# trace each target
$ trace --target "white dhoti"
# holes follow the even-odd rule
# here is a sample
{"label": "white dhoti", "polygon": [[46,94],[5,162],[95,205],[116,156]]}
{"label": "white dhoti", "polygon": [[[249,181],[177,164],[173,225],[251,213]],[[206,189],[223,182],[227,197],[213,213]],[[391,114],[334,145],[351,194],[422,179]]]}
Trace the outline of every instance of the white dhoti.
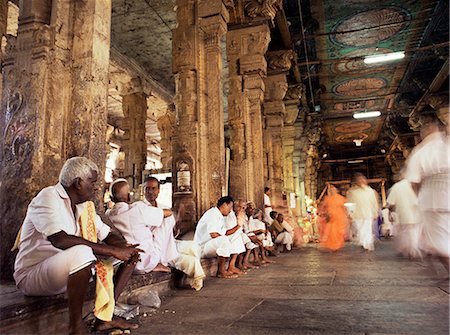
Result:
{"label": "white dhoti", "polygon": [[200,259],[201,253],[200,247],[193,241],[182,241],[176,240],[176,245],[180,256],[175,260],[174,264],[175,268],[185,273],[188,277],[188,282],[193,289],[200,290],[203,286],[203,279],[205,278],[205,274],[201,265]]}
{"label": "white dhoti", "polygon": [[227,235],[230,241],[230,253],[233,254],[238,254],[242,253],[246,251],[246,247],[243,241],[242,236],[243,233],[241,229],[238,230],[231,235]]}
{"label": "white dhoti", "polygon": [[423,224],[422,237],[423,238],[422,247],[425,251],[438,256],[450,257],[450,212],[426,211],[421,211],[422,220]]}
{"label": "white dhoti", "polygon": [[253,250],[253,249],[258,247],[258,245],[252,242],[248,235],[243,232],[242,233],[242,239],[246,249],[249,250]]}
{"label": "white dhoti", "polygon": [[221,257],[230,257],[231,251],[231,244],[229,238],[226,236],[219,236],[212,239],[207,242],[202,246],[200,246],[201,252],[201,258],[209,258],[218,256]]}
{"label": "white dhoti", "polygon": [[84,245],[76,245],[60,252],[33,266],[27,268],[25,277],[19,282],[17,286],[25,295],[36,296],[43,296],[59,294],[65,292],[67,288],[68,276],[75,273],[84,268],[94,263],[97,260],[91,248]]}
{"label": "white dhoti", "polygon": [[405,256],[417,258],[417,257],[421,257],[421,253],[419,243],[422,230],[421,224],[397,224],[395,232],[396,233],[394,238],[396,249]]}
{"label": "white dhoti", "polygon": [[358,244],[362,246],[364,249],[369,250],[374,250],[374,246],[373,223],[373,218],[368,218],[370,219],[366,219],[354,220],[354,222],[357,234],[357,240]]}
{"label": "white dhoti", "polygon": [[257,237],[261,242],[262,240],[263,247],[272,247],[273,245],[273,243],[272,238],[270,233],[269,232],[265,234],[264,233],[258,234]]}
{"label": "white dhoti", "polygon": [[176,223],[174,216],[173,215],[164,219],[162,224],[158,227],[152,229],[154,245],[155,249],[159,255],[160,263],[166,266],[170,264],[172,265],[179,256],[176,245],[175,240],[173,233],[173,229]]}
{"label": "white dhoti", "polygon": [[279,243],[285,245],[287,250],[291,250],[292,245],[293,241],[292,236],[290,233],[285,231],[278,234],[277,238],[275,239],[275,243]]}

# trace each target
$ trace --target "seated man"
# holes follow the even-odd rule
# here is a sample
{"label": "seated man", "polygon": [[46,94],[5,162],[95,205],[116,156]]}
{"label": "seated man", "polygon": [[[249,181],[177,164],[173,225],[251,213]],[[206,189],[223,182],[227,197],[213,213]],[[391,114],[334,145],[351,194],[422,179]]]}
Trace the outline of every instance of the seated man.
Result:
{"label": "seated man", "polygon": [[[151,228],[153,235],[153,240],[156,248],[159,252],[161,256],[161,263],[166,266],[178,258],[179,254],[176,245],[174,234],[174,230],[176,225],[176,221],[174,215],[170,215],[164,218],[163,224],[154,226]],[[156,202],[160,191],[160,183],[158,179],[151,176],[147,176],[144,181],[144,195],[145,197],[144,202],[149,206],[165,209],[169,208],[163,204]]]}
{"label": "seated man", "polygon": [[232,255],[237,255],[244,251],[241,238],[230,241],[229,237],[240,228],[239,225],[227,230],[224,217],[230,214],[233,207],[233,200],[231,196],[226,196],[219,199],[216,206],[206,211],[200,219],[197,225],[194,236],[194,241],[197,242],[201,249],[201,255],[206,258],[211,257],[217,257],[218,261],[218,266],[217,277],[224,278],[236,278],[238,274],[234,274],[230,269],[226,269],[226,260]]}
{"label": "seated man", "polygon": [[[108,226],[104,224],[96,213],[92,202],[88,201],[94,198],[99,170],[93,162],[83,157],[73,157],[66,161],[60,173],[58,184],[45,188],[33,199],[28,208],[26,217],[19,233],[18,247],[19,249],[15,263],[14,277],[18,288],[27,296],[44,296],[60,294],[67,291],[69,312],[69,334],[89,333],[82,319],[82,308],[92,274],[93,267],[99,256],[110,257],[123,261],[112,281],[112,263],[97,262],[96,268],[101,270],[97,276],[97,288],[106,282],[104,289],[109,288],[108,292],[97,290],[94,314],[96,318],[95,325],[96,330],[137,328],[137,326],[119,318],[113,317],[115,301],[123,290],[132,273],[141,251],[133,245],[129,245],[122,237],[114,234]],[[102,275],[106,270],[106,278]],[[103,242],[97,244],[97,239]],[[102,298],[105,302],[100,304]]]}
{"label": "seated man", "polygon": [[[277,213],[276,219],[272,221],[271,227],[271,231],[275,239],[275,243],[283,245],[283,249],[282,252],[286,252],[291,250],[292,245],[293,241],[292,235],[285,229],[283,225],[284,217],[282,213]],[[272,213],[271,211],[271,215],[272,217]]]}
{"label": "seated man", "polygon": [[[138,244],[144,252],[136,266],[135,272],[142,273],[147,273],[151,271],[170,272],[170,269],[161,263],[161,257],[160,250],[155,248],[152,229],[163,224],[163,219],[172,216],[172,211],[150,206],[141,201],[130,204],[130,188],[128,182],[124,179],[118,179],[111,184],[111,190],[112,200],[115,204],[113,208],[107,211],[107,215],[111,221],[124,236],[129,243]],[[189,284],[197,290],[201,289],[205,275],[200,262],[200,253],[196,244],[192,241],[179,241],[178,247],[180,252],[176,258],[170,261],[170,265],[187,274],[190,279]]]}
{"label": "seated man", "polygon": [[263,213],[261,209],[256,209],[253,215],[253,219],[250,223],[250,228],[252,231],[262,243],[261,248],[261,254],[264,262],[273,262],[268,260],[266,256],[266,252],[273,252],[273,243],[271,233],[267,230],[266,225],[262,220],[263,218]]}
{"label": "seated man", "polygon": [[[243,229],[245,218],[245,212],[246,206],[243,200],[238,200],[234,203],[233,210],[225,218],[226,229],[230,229],[238,225],[239,228],[234,234],[230,235],[230,239],[240,238],[244,247],[242,248],[245,255],[241,253],[236,258],[232,257],[230,260],[231,269],[229,266],[229,268],[233,273],[240,274],[245,274],[247,269],[251,267],[248,260],[250,253],[253,249],[257,247],[250,239],[244,231]],[[236,265],[238,269],[236,271]]]}
{"label": "seated man", "polygon": [[172,211],[165,209],[166,210],[146,205],[142,200],[131,204],[130,189],[128,182],[124,179],[117,179],[111,184],[110,188],[111,200],[115,203],[112,209],[107,210],[106,214],[113,224],[122,234],[129,243],[138,244],[140,249],[144,250],[144,254],[140,256],[140,260],[136,265],[134,273],[147,273],[152,271],[159,272],[171,272],[170,268],[161,263],[162,256],[160,249],[155,247],[154,239],[152,229],[161,226],[163,222],[163,218],[166,218],[172,215]]}

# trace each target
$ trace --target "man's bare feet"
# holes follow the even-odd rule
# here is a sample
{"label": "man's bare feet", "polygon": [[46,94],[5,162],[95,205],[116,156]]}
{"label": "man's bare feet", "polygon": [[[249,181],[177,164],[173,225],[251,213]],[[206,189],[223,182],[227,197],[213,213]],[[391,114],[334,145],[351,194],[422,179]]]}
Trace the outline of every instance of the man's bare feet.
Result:
{"label": "man's bare feet", "polygon": [[160,263],[158,263],[154,269],[151,271],[155,272],[159,272],[170,273],[171,271],[172,270],[168,267]]}
{"label": "man's bare feet", "polygon": [[230,272],[228,271],[221,273],[218,272],[216,276],[219,278],[223,278],[227,279],[234,278],[238,278],[238,275]]}
{"label": "man's bare feet", "polygon": [[140,326],[138,324],[132,323],[122,318],[114,316],[112,321],[104,321],[97,319],[94,325],[94,330],[97,331],[103,331],[111,329],[123,329],[121,330],[130,329],[136,329]]}
{"label": "man's bare feet", "polygon": [[234,273],[233,274],[241,275],[245,275],[248,273],[245,271],[240,270],[242,269],[236,268],[230,268],[229,267],[228,272]]}

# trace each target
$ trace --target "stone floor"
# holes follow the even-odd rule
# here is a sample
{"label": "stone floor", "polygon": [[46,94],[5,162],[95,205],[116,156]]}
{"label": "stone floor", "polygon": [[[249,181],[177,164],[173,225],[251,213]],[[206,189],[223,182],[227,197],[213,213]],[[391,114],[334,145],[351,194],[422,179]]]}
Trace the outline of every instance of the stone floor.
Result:
{"label": "stone floor", "polygon": [[350,244],[337,253],[330,253],[319,250],[316,246],[308,246],[274,258],[276,263],[251,271],[245,276],[235,279],[223,279],[209,278],[200,292],[181,290],[164,299],[161,307],[156,313],[146,317],[140,316],[141,327],[131,334],[346,334],[449,334],[449,295],[448,280],[442,280],[448,275],[442,270],[436,275],[432,275],[425,264],[401,258],[395,252],[391,241],[382,241],[377,244],[375,252],[369,254]]}

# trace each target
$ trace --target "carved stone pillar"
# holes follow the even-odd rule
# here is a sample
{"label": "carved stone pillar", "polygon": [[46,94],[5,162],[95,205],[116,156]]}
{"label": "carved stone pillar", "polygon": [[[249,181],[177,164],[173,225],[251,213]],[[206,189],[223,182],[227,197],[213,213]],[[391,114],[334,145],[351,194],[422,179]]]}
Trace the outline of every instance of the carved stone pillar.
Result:
{"label": "carved stone pillar", "polygon": [[124,176],[128,181],[133,190],[136,190],[139,185],[142,181],[142,172],[145,168],[147,157],[146,126],[147,112],[147,95],[142,92],[131,92],[133,93],[122,95],[122,108],[124,115],[124,119],[122,124],[122,128],[125,132],[123,138],[123,149],[125,156]]}
{"label": "carved stone pillar", "polygon": [[175,113],[171,110],[167,110],[167,112],[157,120],[157,125],[159,132],[160,130],[161,138],[160,144],[161,150],[161,162],[163,166],[163,169],[171,169],[172,163],[172,138],[174,134],[174,129],[176,120],[175,117]]}
{"label": "carved stone pillar", "polygon": [[227,23],[229,19],[228,11],[221,1],[214,1],[204,0],[199,2],[200,28],[199,32],[203,56],[201,65],[200,96],[199,105],[201,116],[200,129],[200,155],[201,159],[200,165],[206,167],[201,169],[202,190],[207,190],[207,192],[201,192],[200,209],[201,213],[214,206],[219,198],[226,194],[225,185],[225,143],[223,101],[222,56],[221,41],[227,30]]}
{"label": "carved stone pillar", "polygon": [[[17,37],[8,37],[3,63],[3,87],[2,112],[0,116],[1,135],[0,150],[0,208],[2,245],[1,254],[2,278],[11,279],[13,258],[10,249],[31,199],[41,188],[57,183],[61,166],[70,155],[85,155],[93,159],[102,170],[105,163],[106,109],[107,76],[109,48],[109,25],[111,6],[110,1],[78,2],[73,3],[59,0],[22,0],[20,4],[19,23]],[[107,64],[100,64],[103,59]]]}
{"label": "carved stone pillar", "polygon": [[97,1],[74,1],[74,14],[73,29],[74,33],[72,49],[72,84],[71,111],[69,119],[68,130],[67,152],[69,156],[87,156],[97,163],[102,172],[101,176],[105,175],[104,170],[106,151],[107,107],[109,65],[110,51],[111,1],[105,0]]}
{"label": "carved stone pillar", "polygon": [[175,76],[176,86],[175,106],[177,115],[173,139],[173,152],[172,167],[174,192],[173,196],[174,210],[184,207],[182,221],[183,229],[193,228],[193,223],[208,209],[217,202],[218,198],[223,194],[224,177],[225,173],[222,87],[222,69],[220,41],[226,30],[226,24],[228,20],[228,11],[220,0],[209,1],[201,0],[177,0],[177,17],[178,27],[173,30],[173,71]]}
{"label": "carved stone pillar", "polygon": [[264,181],[263,163],[264,157],[262,135],[262,123],[261,106],[264,94],[264,84],[263,79],[266,74],[267,63],[264,57],[270,38],[270,31],[267,23],[260,25],[242,28],[229,31],[227,35],[227,53],[229,68],[229,82],[230,90],[228,98],[231,155],[230,170],[230,193],[233,197],[254,201],[257,206],[262,208]]}
{"label": "carved stone pillar", "polygon": [[285,73],[280,74],[270,75],[264,79],[265,87],[266,88],[264,106],[264,117],[265,121],[264,136],[265,149],[268,158],[266,167],[269,177],[268,184],[272,191],[272,205],[275,211],[283,212],[287,212],[287,204],[283,200],[283,164],[284,166],[283,141],[282,136],[283,132],[285,112],[285,106],[283,102],[284,97],[288,87]]}
{"label": "carved stone pillar", "polygon": [[317,194],[317,180],[318,170],[320,166],[320,161],[318,155],[318,144],[320,140],[321,133],[321,129],[319,123],[314,121],[309,120],[307,127],[308,145],[306,154],[305,177],[305,187],[306,195],[310,197],[312,200],[316,200]]}

